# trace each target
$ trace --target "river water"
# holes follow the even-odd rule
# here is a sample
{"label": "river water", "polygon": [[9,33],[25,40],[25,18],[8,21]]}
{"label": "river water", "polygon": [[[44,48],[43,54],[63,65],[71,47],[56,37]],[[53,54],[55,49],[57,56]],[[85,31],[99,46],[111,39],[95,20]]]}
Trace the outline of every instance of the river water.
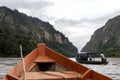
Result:
{"label": "river water", "polygon": [[[88,67],[98,72],[110,77],[114,80],[120,80],[120,58],[107,58],[109,62],[109,64],[105,65],[97,65],[83,64],[83,65]],[[7,73],[11,68],[15,66],[15,64],[16,64],[21,60],[18,58],[0,58],[0,80],[2,80],[3,77],[6,73],[7,75]],[[73,58],[69,58],[74,61],[76,60]]]}

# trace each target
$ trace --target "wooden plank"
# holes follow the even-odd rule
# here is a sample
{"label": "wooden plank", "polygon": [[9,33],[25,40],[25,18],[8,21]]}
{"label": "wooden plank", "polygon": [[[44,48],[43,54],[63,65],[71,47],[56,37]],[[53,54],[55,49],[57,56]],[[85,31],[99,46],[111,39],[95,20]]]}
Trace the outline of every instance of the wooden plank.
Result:
{"label": "wooden plank", "polygon": [[58,75],[64,78],[65,79],[80,79],[81,77],[82,76],[78,73],[74,71],[55,71],[57,72],[51,71],[46,71],[45,73],[49,74],[50,75],[56,75],[57,76]]}
{"label": "wooden plank", "polygon": [[63,78],[61,76],[49,75],[45,73],[41,72],[27,72],[26,75],[28,80],[34,80],[38,79],[43,80],[62,80]]}
{"label": "wooden plank", "polygon": [[79,73],[72,71],[67,71],[57,72],[51,71],[47,71],[45,72],[28,72],[26,73],[27,79],[33,80],[37,79],[41,79],[44,80],[42,79],[47,80],[66,80],[64,79],[76,80],[80,79],[80,75],[81,76]]}
{"label": "wooden plank", "polygon": [[39,63],[47,63],[45,62],[49,63],[53,63],[57,62],[53,59],[49,57],[44,55],[45,56],[38,56],[35,60],[34,62]]}
{"label": "wooden plank", "polygon": [[86,80],[87,78],[87,80],[91,78],[93,72],[94,71],[90,69],[88,70],[83,74],[81,78],[82,80]]}
{"label": "wooden plank", "polygon": [[59,53],[58,53],[47,47],[46,48],[46,52],[48,56],[56,60],[56,62],[71,70],[74,71],[75,71],[81,74],[84,74],[89,68],[86,67],[78,63],[71,60],[64,56]]}
{"label": "wooden plank", "polygon": [[28,70],[26,71],[30,72],[37,64],[36,63],[32,63]]}
{"label": "wooden plank", "polygon": [[15,76],[11,75],[10,75],[5,76],[10,80],[18,80],[20,79]]}

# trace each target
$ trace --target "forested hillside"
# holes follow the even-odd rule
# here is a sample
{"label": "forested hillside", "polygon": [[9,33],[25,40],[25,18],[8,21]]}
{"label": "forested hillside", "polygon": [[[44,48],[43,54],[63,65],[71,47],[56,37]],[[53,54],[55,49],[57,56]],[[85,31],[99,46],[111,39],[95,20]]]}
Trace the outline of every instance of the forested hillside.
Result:
{"label": "forested hillside", "polygon": [[18,12],[17,10],[12,10],[6,7],[0,7],[0,56],[7,57],[19,57],[20,55],[19,45],[22,44],[23,48],[23,52],[25,56],[27,54],[36,47],[37,43],[46,43],[47,46],[61,53],[66,56],[74,56],[77,51],[77,48],[69,41],[67,37],[66,37],[60,32],[56,30],[55,30],[53,26],[47,22],[45,22],[39,19],[34,17],[28,16],[26,14]]}
{"label": "forested hillside", "polygon": [[120,57],[120,16],[117,16],[113,18],[108,20],[105,25],[101,28],[95,31],[91,38],[91,40],[83,47],[82,51],[86,51],[95,52],[99,54],[99,53],[103,52],[106,56],[113,57]]}

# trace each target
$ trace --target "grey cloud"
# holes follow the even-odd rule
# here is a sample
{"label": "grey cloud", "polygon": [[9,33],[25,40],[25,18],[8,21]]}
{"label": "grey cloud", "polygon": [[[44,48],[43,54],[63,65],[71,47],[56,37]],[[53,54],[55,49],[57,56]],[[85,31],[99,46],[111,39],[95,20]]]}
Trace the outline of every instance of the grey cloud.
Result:
{"label": "grey cloud", "polygon": [[[51,2],[43,0],[0,0],[0,6],[7,6],[8,8],[20,10],[19,9],[23,10],[22,9],[24,10],[25,9],[29,11],[30,11],[29,15],[35,17],[37,17],[45,21],[46,19],[47,21],[51,19],[51,18],[44,14],[48,7],[55,5]],[[27,14],[26,12],[25,14]]]}
{"label": "grey cloud", "polygon": [[116,16],[120,15],[120,9],[118,10],[117,10],[108,14],[104,15],[100,17],[88,20],[89,22],[93,22],[100,25],[102,28],[103,24],[104,26],[106,22],[110,19]]}
{"label": "grey cloud", "polygon": [[[99,22],[99,18],[97,19],[86,19],[76,20],[61,18],[63,19],[59,19],[55,20],[55,24],[58,25],[60,25],[66,27],[71,27],[69,26],[76,27],[87,27],[89,26],[88,25],[90,26],[91,26],[93,25],[89,25],[90,24],[98,24]],[[84,24],[84,23],[86,24],[89,24],[86,26],[82,24]]]}
{"label": "grey cloud", "polygon": [[74,26],[79,23],[80,23],[80,22],[76,20],[73,20],[62,18],[60,19],[55,20],[55,24],[57,24],[61,25],[59,24],[63,25],[64,24],[66,26]]}
{"label": "grey cloud", "polygon": [[51,2],[50,2],[42,0],[36,0],[38,1],[30,0],[0,0],[0,5],[3,6],[7,6],[14,9],[23,8],[34,9],[38,10],[36,9],[41,9],[51,5],[55,5]]}
{"label": "grey cloud", "polygon": [[[75,27],[88,27],[88,26],[83,26],[80,24],[84,23],[88,24],[92,23],[90,24],[95,24],[97,28],[99,28],[103,26],[103,24],[104,26],[106,22],[110,19],[118,15],[120,15],[120,10],[119,10],[112,12],[108,14],[95,18],[92,19],[86,18],[78,20],[67,19],[63,18],[55,20],[55,24],[59,25],[63,25],[65,27],[69,26],[68,27],[70,26]],[[89,24],[89,28],[91,26],[92,28],[92,25],[90,25]]]}

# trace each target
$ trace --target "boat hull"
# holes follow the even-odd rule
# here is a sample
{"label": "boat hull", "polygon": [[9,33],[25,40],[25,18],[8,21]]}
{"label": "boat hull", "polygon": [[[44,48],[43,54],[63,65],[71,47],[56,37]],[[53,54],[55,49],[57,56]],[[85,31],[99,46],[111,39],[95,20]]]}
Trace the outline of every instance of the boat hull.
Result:
{"label": "boat hull", "polygon": [[3,80],[25,80],[25,77],[28,80],[112,80],[112,79],[99,73],[84,66],[78,63],[71,60],[57,52],[49,48],[44,44],[38,44],[38,47],[35,49],[24,58],[25,68],[25,72],[24,74],[24,70],[22,66],[23,64],[23,62],[21,61],[12,69],[4,76]]}
{"label": "boat hull", "polygon": [[77,62],[85,64],[94,64],[99,65],[104,64],[105,65],[109,63],[110,62],[106,62],[104,63],[100,61],[82,61],[78,60],[80,61],[77,60]]}

